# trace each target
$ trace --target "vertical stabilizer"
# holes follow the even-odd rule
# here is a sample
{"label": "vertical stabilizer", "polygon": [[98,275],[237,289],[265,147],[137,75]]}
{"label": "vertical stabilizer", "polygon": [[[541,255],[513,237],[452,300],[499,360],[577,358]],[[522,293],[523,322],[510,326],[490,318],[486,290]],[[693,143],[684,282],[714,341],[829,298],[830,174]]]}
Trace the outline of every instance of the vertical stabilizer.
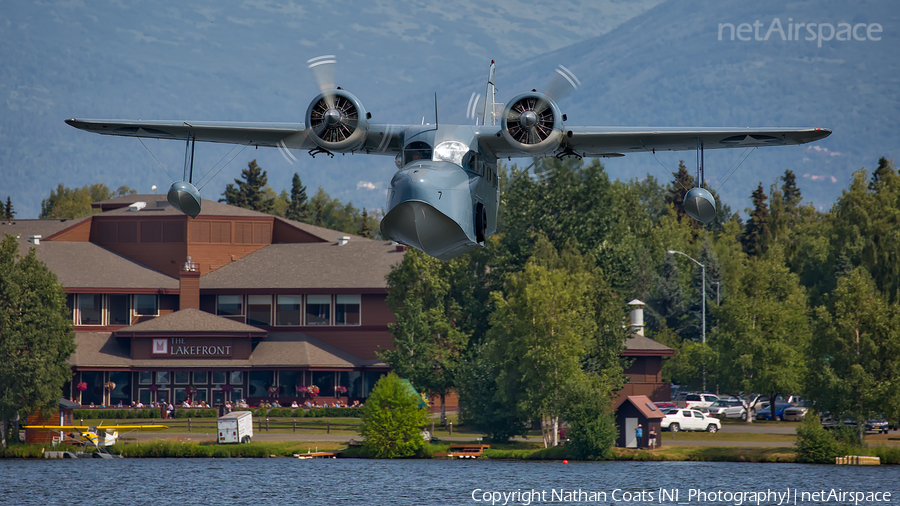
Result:
{"label": "vertical stabilizer", "polygon": [[494,59],[493,61],[492,59],[490,67],[486,91],[483,116],[485,125],[489,124],[495,127],[496,123],[496,110],[495,95],[496,91],[494,83],[495,65]]}

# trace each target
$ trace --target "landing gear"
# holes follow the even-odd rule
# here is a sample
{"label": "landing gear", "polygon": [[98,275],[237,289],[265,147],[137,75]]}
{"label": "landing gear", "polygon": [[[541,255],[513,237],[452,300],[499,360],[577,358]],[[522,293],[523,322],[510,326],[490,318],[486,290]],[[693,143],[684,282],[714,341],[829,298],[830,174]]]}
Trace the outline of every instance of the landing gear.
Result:
{"label": "landing gear", "polygon": [[475,226],[476,242],[481,243],[485,241],[487,229],[487,218],[485,206],[481,203],[477,203],[475,210]]}

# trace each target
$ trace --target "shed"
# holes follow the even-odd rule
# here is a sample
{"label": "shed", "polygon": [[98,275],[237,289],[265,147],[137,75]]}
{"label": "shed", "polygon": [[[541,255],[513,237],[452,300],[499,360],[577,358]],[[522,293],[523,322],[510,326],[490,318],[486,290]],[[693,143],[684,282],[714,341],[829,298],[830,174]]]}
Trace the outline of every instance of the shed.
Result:
{"label": "shed", "polygon": [[[33,413],[26,418],[26,425],[73,425],[73,415],[74,409],[80,408],[80,404],[64,398],[59,398],[58,410],[50,410],[45,413],[37,412]],[[58,435],[59,431],[28,429],[26,432],[26,443],[42,444],[50,443],[53,437]]]}
{"label": "shed", "polygon": [[[618,447],[635,448],[648,448],[649,434],[651,427],[657,434],[656,448],[661,447],[661,421],[665,416],[659,408],[645,395],[633,395],[626,397],[616,411],[616,423],[619,430],[619,434],[616,443]],[[639,423],[643,428],[641,441],[637,441],[635,430]]]}

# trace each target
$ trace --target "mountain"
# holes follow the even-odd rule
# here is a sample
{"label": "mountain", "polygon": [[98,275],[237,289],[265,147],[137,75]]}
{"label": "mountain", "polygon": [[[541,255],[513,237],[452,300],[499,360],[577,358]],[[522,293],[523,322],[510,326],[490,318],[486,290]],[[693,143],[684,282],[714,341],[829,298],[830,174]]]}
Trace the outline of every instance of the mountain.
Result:
{"label": "mountain", "polygon": [[[900,59],[898,33],[900,11],[890,1],[842,2],[834,0],[811,2],[684,2],[666,1],[606,33],[526,61],[509,70],[498,70],[498,79],[510,99],[515,90],[541,89],[553,68],[560,62],[576,74],[584,86],[561,101],[561,110],[568,115],[568,125],[756,127],[825,127],[835,131],[828,139],[807,146],[763,148],[747,153],[747,160],[741,165],[742,150],[706,150],[706,179],[735,211],[750,205],[750,194],[761,181],[765,189],[789,168],[795,172],[804,198],[826,211],[849,183],[852,172],[863,167],[874,169],[880,156],[900,156]],[[697,165],[694,152],[657,153],[658,163],[650,152],[604,161],[610,175],[624,179],[652,176],[668,183],[681,158],[690,169]],[[839,23],[848,23],[862,40],[838,41]],[[801,24],[815,23],[812,34],[836,35],[829,40],[807,40],[811,32]],[[732,35],[727,23],[737,27],[745,22],[752,32]],[[786,34],[790,23],[793,40],[782,40],[780,33]],[[457,88],[466,89],[478,86],[475,80]],[[450,108],[466,106],[462,100]],[[724,25],[720,41],[719,26]]]}
{"label": "mountain", "polygon": [[[484,92],[489,59],[497,60],[498,101],[502,102],[523,91],[542,88],[557,64],[573,69],[584,85],[560,102],[570,125],[677,126],[804,126],[833,128],[832,136],[811,146],[758,149],[742,163],[740,150],[706,151],[707,180],[735,211],[744,208],[759,181],[767,188],[786,168],[796,172],[804,198],[827,210],[848,183],[851,172],[897,152],[900,115],[898,36],[898,11],[889,0],[847,3],[832,0],[786,3],[768,0],[751,3],[661,0],[548,3],[514,1],[435,3],[321,1],[279,5],[264,0],[136,4],[113,2],[100,6],[75,1],[14,3],[0,25],[0,95],[6,99],[0,121],[0,198],[10,194],[20,218],[37,216],[41,201],[60,182],[72,187],[102,181],[113,189],[125,184],[146,193],[152,183],[164,191],[171,179],[180,179],[184,154],[181,142],[126,139],[91,135],[66,126],[62,120],[69,117],[300,122],[316,88],[305,66],[309,57],[337,54],[336,82],[359,97],[376,122],[409,123],[432,121],[437,93],[440,123],[469,122],[463,114],[471,94]],[[321,186],[332,195],[361,207],[382,208],[384,189],[395,168],[392,159],[354,155],[312,159],[299,152],[293,164],[277,150],[199,144],[194,171],[204,176],[203,197],[215,199],[250,160],[256,158],[276,192],[288,187],[295,171],[311,189]],[[604,162],[614,178],[642,178],[649,174],[667,183],[680,158],[693,167],[695,152],[634,154]],[[839,23],[863,24],[862,40],[805,40],[826,25],[839,29]],[[776,23],[800,35],[800,40],[781,40]]]}
{"label": "mountain", "polygon": [[[102,181],[113,189],[125,184],[146,193],[154,183],[164,191],[172,179],[181,179],[184,147],[176,142],[145,141],[147,150],[136,140],[91,136],[63,124],[67,117],[302,122],[309,101],[318,91],[306,67],[306,60],[322,54],[338,54],[338,83],[357,92],[382,121],[376,106],[392,96],[424,99],[425,111],[433,110],[431,94],[438,84],[470,74],[476,68],[485,75],[490,59],[509,62],[533,57],[606,32],[661,1],[570,1],[566,9],[539,2],[524,4],[517,0],[432,2],[322,0],[280,3],[263,0],[233,0],[185,2],[85,2],[78,0],[4,2],[0,26],[0,95],[4,100],[0,122],[0,193],[11,196],[19,218],[38,216],[41,202],[61,182],[71,187]],[[393,160],[370,160],[378,172],[341,165],[341,159],[289,165],[277,150],[231,151],[231,146],[198,146],[195,171],[211,180],[202,195],[214,200],[251,159],[258,158],[276,192],[288,187],[295,170],[312,190],[321,185],[333,196],[370,208],[384,205],[383,190],[394,166]],[[422,115],[419,109],[405,122],[413,122]],[[221,166],[234,156],[234,161],[214,176]]]}

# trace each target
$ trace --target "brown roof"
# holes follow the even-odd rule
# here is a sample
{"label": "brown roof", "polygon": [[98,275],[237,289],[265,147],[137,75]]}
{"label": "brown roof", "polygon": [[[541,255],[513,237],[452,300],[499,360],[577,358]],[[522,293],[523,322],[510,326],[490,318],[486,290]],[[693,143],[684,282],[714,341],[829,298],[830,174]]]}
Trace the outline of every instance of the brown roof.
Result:
{"label": "brown roof", "polygon": [[200,360],[170,359],[154,359],[132,360],[127,349],[111,332],[80,332],[75,335],[76,350],[68,361],[72,366],[86,368],[188,368],[192,369],[203,368],[295,367],[346,368],[363,366],[384,367],[384,363],[378,360],[364,360],[302,333],[290,333],[270,335],[258,344],[249,359],[204,359]]}
{"label": "brown roof", "polygon": [[193,308],[187,308],[160,317],[151,319],[116,331],[117,334],[129,333],[190,332],[202,332],[213,333],[217,332],[260,333],[265,334],[265,332],[257,327],[234,321]]}
{"label": "brown roof", "polygon": [[[634,395],[632,396],[627,396],[626,401],[634,405],[643,416],[649,419],[663,419],[665,416],[659,408],[654,405],[650,398],[644,395]],[[649,407],[653,405],[653,408]]]}
{"label": "brown roof", "polygon": [[336,242],[320,243],[273,244],[207,274],[200,279],[200,290],[241,288],[305,289],[328,288],[359,288],[386,289],[386,276],[394,265],[400,262],[404,255],[388,242],[355,238],[340,247]]}
{"label": "brown roof", "polygon": [[[101,289],[178,289],[179,284],[178,280],[90,242],[42,241],[37,245],[28,242],[28,235],[35,235],[29,230],[27,234],[22,234],[18,241],[21,255],[27,254],[30,248],[34,247],[38,259],[45,263],[50,270],[57,276],[59,283],[68,289],[92,288]],[[35,230],[42,228],[38,225]]]}
{"label": "brown roof", "polygon": [[639,356],[643,355],[662,356],[670,356],[674,355],[674,350],[645,336],[634,334],[625,340],[625,349],[622,354],[625,356]]}
{"label": "brown roof", "polygon": [[74,219],[52,220],[34,219],[22,220],[0,221],[0,239],[5,234],[9,234],[15,236],[19,236],[20,253],[26,254],[29,246],[34,246],[28,242],[28,236],[35,235],[40,235],[45,239],[58,232],[90,218],[88,217]]}

